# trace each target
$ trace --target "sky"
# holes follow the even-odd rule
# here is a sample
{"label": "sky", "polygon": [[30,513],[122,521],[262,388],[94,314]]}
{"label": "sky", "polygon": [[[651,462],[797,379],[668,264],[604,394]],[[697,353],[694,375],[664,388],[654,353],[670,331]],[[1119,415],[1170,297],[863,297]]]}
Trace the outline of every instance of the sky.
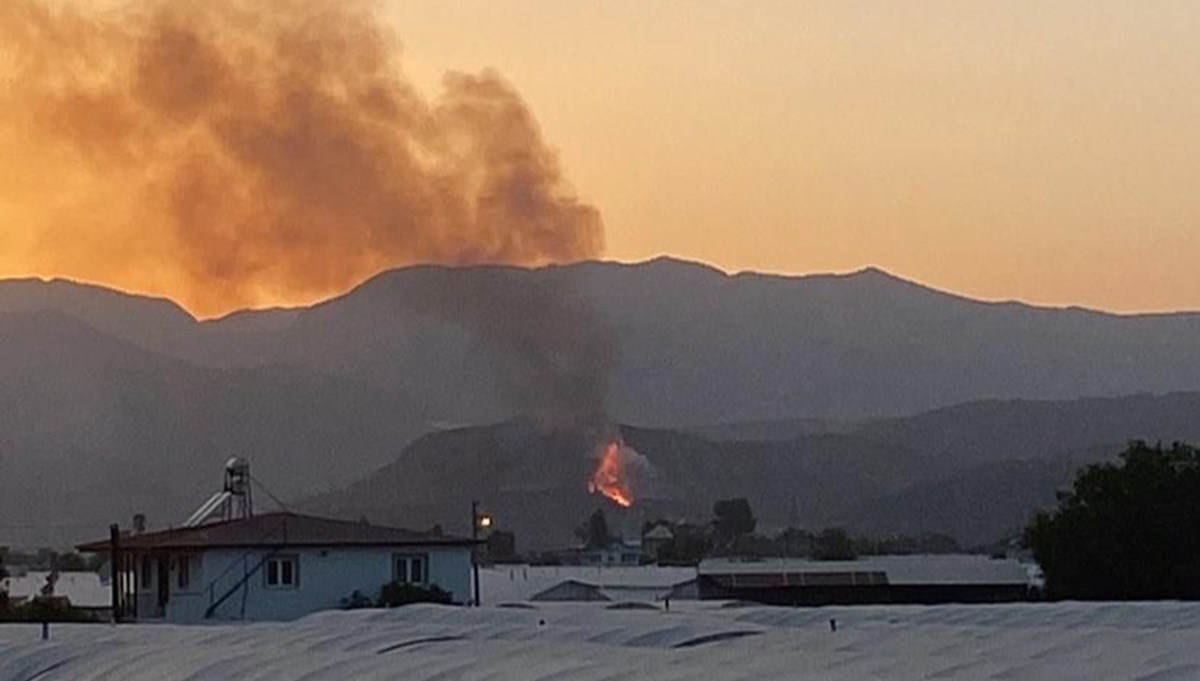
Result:
{"label": "sky", "polygon": [[[582,2],[558,0],[272,0],[278,22],[243,21],[238,6],[264,10],[255,0],[176,0],[163,15],[111,13],[129,0],[5,0],[1,5],[0,67],[0,276],[64,276],[174,297],[204,315],[248,305],[309,302],[342,290],[381,268],[432,259],[461,264],[499,260],[531,264],[595,257],[631,262],[666,255],[708,263],[724,270],[799,274],[852,271],[871,266],[945,290],[985,299],[1082,306],[1121,312],[1200,310],[1200,179],[1200,2],[1182,1],[684,0]],[[333,5],[335,21],[305,30],[325,51],[295,50],[276,40],[292,19]],[[79,24],[68,11],[42,35],[36,6],[98,8],[110,24]],[[373,5],[387,35],[353,19],[361,4]],[[486,197],[503,201],[481,218],[472,207]],[[399,135],[380,139],[380,114]],[[281,110],[295,91],[304,105]],[[356,231],[361,238],[336,242],[337,233]],[[508,160],[515,152],[525,165],[514,171]],[[390,79],[396,62],[407,80]]]}
{"label": "sky", "polygon": [[417,85],[434,92],[444,71],[496,68],[521,91],[580,196],[601,209],[607,231],[607,258],[637,260],[665,254],[707,262],[729,271],[752,270],[797,274],[878,266],[905,277],[975,297],[1130,311],[1200,310],[1200,173],[1200,2],[1024,1],[661,1],[613,0],[602,3],[543,0],[386,1],[383,10],[403,43],[403,67]]}

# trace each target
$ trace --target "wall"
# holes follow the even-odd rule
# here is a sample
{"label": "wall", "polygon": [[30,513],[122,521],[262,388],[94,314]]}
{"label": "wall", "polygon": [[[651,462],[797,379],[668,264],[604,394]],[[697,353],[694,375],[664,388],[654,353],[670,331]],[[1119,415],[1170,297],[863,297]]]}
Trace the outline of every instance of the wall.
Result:
{"label": "wall", "polygon": [[[464,603],[471,599],[471,574],[470,551],[469,547],[406,547],[401,549],[383,548],[343,548],[282,550],[277,555],[289,555],[298,557],[298,586],[294,588],[266,588],[264,571],[260,568],[218,608],[211,621],[248,620],[291,620],[319,610],[337,609],[356,589],[372,599],[378,596],[380,587],[393,580],[392,556],[397,553],[422,553],[428,555],[430,581],[452,594],[455,603]],[[167,612],[168,621],[183,623],[204,621],[209,604],[240,583],[247,571],[255,570],[268,551],[214,550],[204,553],[200,570],[194,570],[191,590],[182,593],[173,589]]]}
{"label": "wall", "polygon": [[769,605],[792,606],[816,606],[882,604],[906,604],[915,605],[1005,603],[1036,600],[1037,594],[1024,584],[896,584],[809,586],[731,586],[709,576],[701,575],[696,582],[701,600],[741,600]]}

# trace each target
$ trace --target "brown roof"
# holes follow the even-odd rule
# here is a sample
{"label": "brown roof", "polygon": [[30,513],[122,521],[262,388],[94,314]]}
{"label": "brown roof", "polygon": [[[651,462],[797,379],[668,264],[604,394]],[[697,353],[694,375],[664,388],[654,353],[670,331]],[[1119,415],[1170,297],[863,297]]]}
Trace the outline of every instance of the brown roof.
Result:
{"label": "brown roof", "polygon": [[[248,519],[225,521],[188,528],[173,529],[136,535],[121,535],[120,548],[134,550],[171,549],[244,548],[260,546],[271,547],[360,547],[434,545],[471,545],[478,542],[468,538],[373,525],[363,523],[281,512],[254,516]],[[104,553],[110,550],[109,540],[103,540],[78,545],[78,551]]]}

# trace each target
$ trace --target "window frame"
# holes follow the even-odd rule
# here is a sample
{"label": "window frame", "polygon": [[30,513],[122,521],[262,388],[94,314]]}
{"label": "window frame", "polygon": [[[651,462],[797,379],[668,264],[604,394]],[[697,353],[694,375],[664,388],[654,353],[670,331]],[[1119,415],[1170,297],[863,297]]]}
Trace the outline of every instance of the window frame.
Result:
{"label": "window frame", "polygon": [[[416,552],[397,552],[392,554],[393,583],[425,587],[431,585],[429,554]],[[415,561],[419,561],[422,572],[422,578],[419,582],[411,580],[412,568]],[[401,575],[400,564],[404,561],[404,571]]]}
{"label": "window frame", "polygon": [[185,553],[176,555],[175,564],[176,571],[175,580],[176,591],[183,593],[192,590],[192,564],[193,556],[190,554]]}
{"label": "window frame", "polygon": [[[300,573],[299,556],[295,554],[280,554],[267,557],[264,562],[263,569],[263,584],[265,589],[272,590],[291,590],[298,589],[300,585]],[[284,582],[284,563],[291,566],[290,582]],[[271,571],[273,565],[277,568],[276,583],[272,584]]]}

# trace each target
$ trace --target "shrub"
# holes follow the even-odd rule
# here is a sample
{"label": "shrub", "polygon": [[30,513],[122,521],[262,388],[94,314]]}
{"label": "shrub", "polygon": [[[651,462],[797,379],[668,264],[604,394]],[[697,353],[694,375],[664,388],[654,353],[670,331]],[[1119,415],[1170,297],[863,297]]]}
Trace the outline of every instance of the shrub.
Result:
{"label": "shrub", "polygon": [[377,602],[377,606],[387,608],[419,603],[451,604],[452,600],[452,595],[436,585],[425,587],[411,584],[392,582],[382,587],[380,596]]}

